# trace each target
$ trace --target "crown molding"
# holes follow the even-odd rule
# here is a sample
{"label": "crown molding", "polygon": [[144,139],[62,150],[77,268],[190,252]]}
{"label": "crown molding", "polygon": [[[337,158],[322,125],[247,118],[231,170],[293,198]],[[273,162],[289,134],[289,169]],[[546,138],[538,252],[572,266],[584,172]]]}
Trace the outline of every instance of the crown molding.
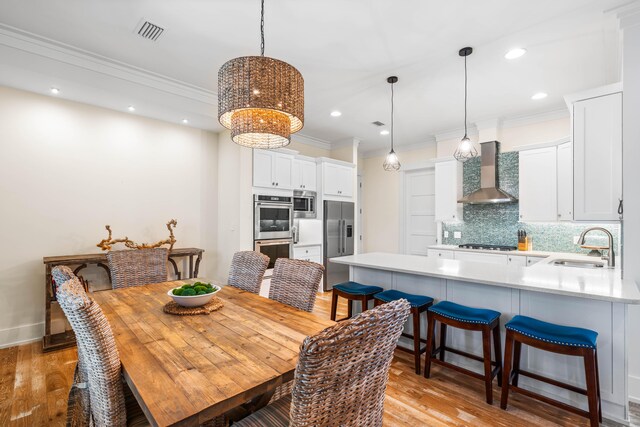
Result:
{"label": "crown molding", "polygon": [[312,137],[302,134],[297,133],[291,136],[293,141],[306,145],[327,150],[331,150],[333,148],[332,144],[326,141],[316,138]]}
{"label": "crown molding", "polygon": [[56,61],[82,69],[107,75],[136,84],[208,104],[217,106],[217,93],[191,84],[121,62],[69,45],[0,23],[0,45],[23,51],[30,54]]}
{"label": "crown molding", "polygon": [[632,0],[632,1],[609,10],[605,11],[605,13],[615,13],[619,21],[619,27],[624,30],[626,28],[640,25],[640,1],[636,0]]}
{"label": "crown molding", "polygon": [[510,128],[538,123],[548,121],[566,118],[569,118],[569,110],[565,107],[556,106],[559,108],[539,113],[526,115],[514,116],[504,118],[502,122],[502,128]]}

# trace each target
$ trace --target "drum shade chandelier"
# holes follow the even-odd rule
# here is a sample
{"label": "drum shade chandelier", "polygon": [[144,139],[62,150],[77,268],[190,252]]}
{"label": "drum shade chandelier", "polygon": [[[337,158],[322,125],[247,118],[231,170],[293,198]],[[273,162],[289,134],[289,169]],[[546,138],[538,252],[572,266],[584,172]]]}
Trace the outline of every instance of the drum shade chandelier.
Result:
{"label": "drum shade chandelier", "polygon": [[466,47],[459,50],[459,55],[464,57],[464,126],[465,132],[464,136],[458,145],[454,153],[455,159],[459,161],[464,162],[479,155],[476,149],[473,145],[467,134],[467,58],[474,50],[470,47]]}
{"label": "drum shade chandelier", "polygon": [[252,148],[270,149],[283,147],[289,144],[291,134],[302,129],[304,122],[304,83],[302,75],[297,69],[285,62],[264,56],[264,0],[261,0],[261,55],[239,57],[226,62],[220,69],[218,75],[218,120],[224,127],[231,130],[232,141],[240,145]]}
{"label": "drum shade chandelier", "polygon": [[391,86],[391,116],[390,133],[391,147],[390,151],[387,155],[383,164],[384,171],[396,171],[400,170],[401,165],[397,156],[394,150],[394,84],[398,81],[398,77],[394,76],[387,77],[387,81]]}

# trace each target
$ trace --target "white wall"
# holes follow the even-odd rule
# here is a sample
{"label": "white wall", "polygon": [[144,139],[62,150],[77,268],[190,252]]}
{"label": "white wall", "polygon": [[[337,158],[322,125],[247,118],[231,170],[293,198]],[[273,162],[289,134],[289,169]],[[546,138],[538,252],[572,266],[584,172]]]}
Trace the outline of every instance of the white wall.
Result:
{"label": "white wall", "polygon": [[[640,114],[640,8],[636,7],[636,16],[623,19],[623,82],[624,86],[623,109],[623,171],[624,211],[623,234],[624,243],[623,252],[623,266],[625,278],[631,279],[640,284],[640,216],[640,192],[637,188],[637,184],[640,180],[640,124],[638,118]],[[640,306],[629,306],[628,340],[629,386],[630,399],[640,404]]]}
{"label": "white wall", "polygon": [[0,87],[0,293],[0,346],[41,337],[43,333],[44,307],[44,275],[43,256],[98,252],[97,243],[106,236],[104,224],[111,224],[115,236],[126,236],[138,242],[154,242],[167,237],[166,222],[173,217],[178,220],[176,235],[178,247],[203,247],[205,251],[201,275],[214,275],[218,230],[210,224],[217,224],[217,135],[191,128],[26,92]]}
{"label": "white wall", "polygon": [[253,227],[252,164],[253,158],[251,149],[239,146],[231,140],[229,130],[219,133],[218,140],[218,152],[219,156],[218,175],[219,186],[218,191],[218,250],[217,271],[214,278],[221,281],[226,281],[233,254],[237,251],[244,250],[253,250]]}
{"label": "white wall", "polygon": [[[388,172],[383,169],[385,155],[373,157],[364,158],[362,169],[363,182],[362,197],[363,219],[363,252],[369,252],[377,251],[399,253],[400,227],[401,172]],[[396,147],[395,151],[397,152],[401,165],[406,167],[408,164],[424,162],[436,157],[436,144],[425,144],[425,147],[417,150],[403,151],[401,147]]]}

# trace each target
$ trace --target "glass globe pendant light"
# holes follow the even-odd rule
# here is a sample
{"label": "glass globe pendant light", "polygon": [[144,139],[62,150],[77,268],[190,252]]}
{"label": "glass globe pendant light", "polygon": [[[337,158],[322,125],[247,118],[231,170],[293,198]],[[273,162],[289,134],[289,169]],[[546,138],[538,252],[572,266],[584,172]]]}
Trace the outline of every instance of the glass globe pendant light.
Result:
{"label": "glass globe pendant light", "polygon": [[455,159],[459,161],[464,162],[479,155],[476,149],[473,145],[467,134],[467,58],[474,50],[470,47],[465,47],[458,52],[460,56],[464,57],[464,68],[465,72],[464,89],[464,126],[465,132],[464,136],[459,143],[454,153]]}
{"label": "glass globe pendant light", "polygon": [[237,144],[248,147],[269,149],[284,147],[290,143],[290,135],[302,129],[304,122],[304,82],[301,74],[297,69],[285,62],[264,56],[264,0],[261,0],[261,55],[238,57],[223,64],[218,73],[218,120],[226,128],[231,130],[232,140]]}
{"label": "glass globe pendant light", "polygon": [[391,86],[391,130],[390,134],[391,140],[391,150],[387,155],[383,164],[384,171],[399,171],[401,166],[397,155],[394,150],[394,144],[393,140],[394,136],[394,84],[398,81],[398,77],[394,76],[387,77],[387,81]]}

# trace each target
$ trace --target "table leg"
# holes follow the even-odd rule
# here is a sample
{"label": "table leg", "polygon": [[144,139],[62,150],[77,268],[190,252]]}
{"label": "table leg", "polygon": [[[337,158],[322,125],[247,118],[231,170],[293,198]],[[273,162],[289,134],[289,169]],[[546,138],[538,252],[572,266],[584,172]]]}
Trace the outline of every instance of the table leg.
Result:
{"label": "table leg", "polygon": [[200,252],[197,256],[197,258],[195,264],[194,273],[194,277],[198,277],[199,271],[199,267],[202,257],[202,252]]}

